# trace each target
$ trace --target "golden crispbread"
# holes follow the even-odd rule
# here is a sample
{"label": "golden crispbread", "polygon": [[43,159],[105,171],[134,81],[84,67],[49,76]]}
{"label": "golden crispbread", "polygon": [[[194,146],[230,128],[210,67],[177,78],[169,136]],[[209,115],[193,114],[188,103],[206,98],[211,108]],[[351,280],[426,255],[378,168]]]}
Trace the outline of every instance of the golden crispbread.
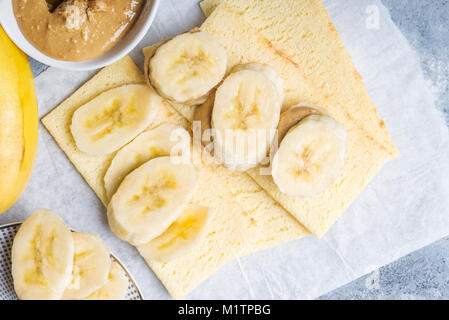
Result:
{"label": "golden crispbread", "polygon": [[[382,138],[375,132],[370,133],[360,118],[371,112],[369,106],[365,109],[357,106],[352,109],[348,107],[344,108],[337,104],[319,88],[304,73],[303,69],[300,65],[280,51],[250,23],[247,22],[242,13],[238,13],[225,2],[217,7],[201,27],[203,31],[209,32],[220,40],[228,52],[228,71],[236,65],[252,62],[257,62],[271,66],[284,79],[284,83],[286,95],[283,110],[302,102],[312,102],[328,110],[336,120],[343,124],[348,130],[348,149],[347,160],[343,171],[333,185],[318,196],[311,198],[289,197],[281,193],[270,175],[260,175],[257,168],[246,172],[303,225],[316,236],[320,237],[324,235],[384,164],[395,156],[397,152],[394,146],[390,147],[381,143],[382,139],[391,140],[384,126],[379,121],[377,131],[381,133]],[[193,115],[192,107],[176,104],[172,105],[191,122]],[[378,117],[374,108],[373,117]],[[154,46],[143,51],[153,50]],[[232,24],[227,23],[232,20]]]}
{"label": "golden crispbread", "polygon": [[[213,13],[201,28],[220,39],[228,51],[229,69],[236,64],[247,62],[259,62],[272,66],[286,82],[286,98],[285,109],[297,103],[306,101],[318,104],[331,112],[336,119],[347,127],[349,135],[347,164],[335,185],[318,197],[310,199],[289,198],[279,193],[270,176],[260,176],[255,168],[247,173],[231,172],[219,165],[201,163],[196,166],[201,181],[191,203],[212,207],[216,213],[211,224],[211,230],[203,244],[185,255],[167,263],[159,263],[146,259],[149,265],[174,298],[181,298],[212,274],[222,265],[233,258],[260,250],[307,235],[308,231],[297,221],[300,221],[319,237],[325,233],[384,163],[394,157],[397,152],[363,85],[344,47],[339,48],[339,38],[325,10],[319,1],[273,0],[276,5],[286,3],[289,10],[296,9],[299,15],[317,17],[314,23],[332,40],[327,44],[331,48],[327,55],[331,60],[341,57],[343,65],[348,65],[347,73],[352,74],[348,88],[337,89],[345,84],[332,82],[342,76],[327,65],[319,65],[321,54],[314,60],[301,59],[304,53],[311,54],[291,39],[296,26],[290,26],[288,18],[279,21],[268,10],[285,10],[276,6],[271,9],[270,1],[232,0],[213,9],[221,0],[208,0],[201,5]],[[104,91],[124,84],[144,83],[144,77],[128,56],[113,65],[106,67],[42,120],[44,124],[78,170],[103,202],[107,204],[103,183],[103,177],[114,155],[91,158],[77,150],[69,129],[72,114],[79,107]],[[159,110],[157,118],[150,128],[166,122],[176,123],[188,128],[193,115],[193,108],[175,104],[167,105]],[[263,6],[260,13],[274,25],[264,24],[245,12],[256,12],[256,2]],[[309,41],[318,41],[322,38],[304,37]],[[276,39],[274,31],[263,30],[279,30],[280,37]],[[322,79],[331,79],[329,85]],[[325,75],[326,70],[332,71],[329,75]],[[338,66],[339,73],[345,71]],[[279,29],[272,27],[279,24]]]}
{"label": "golden crispbread", "polygon": [[270,42],[277,51],[298,65],[310,84],[319,89],[321,96],[329,98],[329,103],[342,112],[346,111],[367,133],[371,137],[388,151],[393,157],[399,154],[366,89],[361,76],[352,62],[351,58],[344,45],[321,0],[205,0],[200,4],[207,17],[221,4],[232,10],[240,16]]}
{"label": "golden crispbread", "polygon": [[[221,166],[213,164],[212,159],[208,159],[208,165],[203,163],[195,164],[199,179],[199,184],[191,201],[193,203],[213,208],[215,214],[210,227],[210,232],[202,245],[190,251],[185,255],[167,263],[160,263],[147,259],[148,264],[174,298],[181,298],[207,278],[216,272],[218,268],[231,259],[304,236],[309,233],[245,173],[233,173]],[[69,129],[73,112],[82,105],[106,90],[127,84],[144,83],[144,76],[128,56],[114,64],[105,68],[75,92],[67,99],[41,120],[44,125],[77,169],[103,202],[107,206],[107,199],[103,182],[104,175],[114,155],[99,157],[91,157],[77,150]],[[191,125],[169,105],[161,105],[158,109],[157,116],[150,128],[165,123],[175,123],[190,129]],[[203,157],[208,157],[208,153],[203,153]]]}

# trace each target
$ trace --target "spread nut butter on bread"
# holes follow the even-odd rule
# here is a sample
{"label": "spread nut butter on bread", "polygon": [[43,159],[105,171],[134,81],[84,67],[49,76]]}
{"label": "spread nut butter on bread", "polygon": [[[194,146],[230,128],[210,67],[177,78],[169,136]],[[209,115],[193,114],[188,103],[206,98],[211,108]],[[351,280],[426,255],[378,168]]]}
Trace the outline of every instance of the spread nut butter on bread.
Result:
{"label": "spread nut butter on bread", "polygon": [[[225,2],[217,8],[202,26],[201,30],[206,31],[219,39],[226,49],[228,56],[228,72],[236,65],[255,62],[271,66],[284,80],[285,96],[283,111],[304,102],[316,104],[323,108],[338,122],[344,125],[347,130],[347,153],[345,165],[340,175],[332,186],[317,196],[308,198],[298,197],[290,197],[279,190],[270,175],[259,175],[259,169],[255,168],[248,171],[249,175],[289,212],[294,216],[309,230],[318,237],[322,237],[383,165],[398,153],[391,140],[385,127],[381,125],[370,134],[364,120],[358,120],[371,112],[373,117],[379,117],[371,101],[365,106],[354,105],[354,101],[343,109],[327,95],[323,94],[321,86],[318,86],[305,75],[301,66],[290,58],[281,53],[272,43],[257,30],[254,23],[250,23],[244,14],[239,14]],[[313,4],[313,8],[321,8],[321,3],[317,1],[294,2],[286,0],[286,4],[304,5],[303,10],[310,10],[311,14],[317,12],[307,7]],[[191,121],[194,115],[193,108],[178,104],[172,106]],[[359,79],[358,93],[352,95],[359,96],[365,96],[369,99],[363,84]],[[332,79],[332,70],[325,70],[329,76],[329,82],[336,81],[342,86],[340,81]],[[391,146],[380,144],[381,139],[391,142]],[[254,3],[249,0],[244,0],[237,3]],[[332,22],[328,19],[327,25]],[[233,20],[232,24],[226,23]],[[153,47],[146,50],[154,50]]]}
{"label": "spread nut butter on bread", "polygon": [[[160,262],[150,258],[145,260],[174,298],[182,298],[221,267],[225,263],[234,258],[271,247],[308,235],[308,231],[303,227],[245,173],[232,172],[221,166],[213,165],[214,161],[207,159],[202,163],[197,165],[198,185],[190,204],[213,208],[214,214],[209,224],[207,235],[202,244],[192,249],[186,254],[166,262]],[[70,123],[74,111],[103,92],[124,85],[145,83],[144,76],[128,56],[102,70],[46,116],[41,121],[76,168],[106,206],[108,199],[104,185],[104,177],[116,153],[101,156],[91,157],[78,150],[70,132]],[[169,105],[163,103],[157,108],[155,117],[148,129],[155,128],[166,122],[190,128],[191,124]],[[207,153],[203,153],[202,157],[207,157]],[[147,252],[142,247],[142,253]]]}
{"label": "spread nut butter on bread", "polygon": [[[183,251],[155,250],[155,246],[167,244],[189,218],[179,210],[178,225],[174,224],[150,245],[140,244],[156,234],[132,238],[142,256],[174,298],[182,298],[226,263],[232,259],[312,234],[321,238],[386,162],[397,156],[398,152],[372,102],[322,3],[318,0],[206,0],[200,4],[208,18],[200,28],[143,50],[145,57],[144,76],[130,58],[126,57],[102,70],[45,117],[42,122],[77,169],[107,207],[115,194],[124,192],[117,177],[123,178],[122,168],[128,167],[126,174],[138,164],[110,165],[124,157],[120,153],[135,149],[148,134],[164,125],[176,126],[191,133],[193,120],[198,118],[210,126],[220,125],[219,102],[226,100],[219,91],[235,82],[225,83],[231,76],[252,79],[252,72],[259,72],[254,81],[271,93],[266,100],[271,104],[263,108],[273,121],[245,122],[245,126],[275,128],[280,123],[282,134],[280,147],[274,159],[285,167],[294,141],[311,135],[330,142],[336,147],[329,152],[334,165],[328,164],[323,177],[305,186],[292,183],[286,173],[273,170],[273,175],[262,175],[258,166],[248,166],[244,163],[237,167],[219,165],[211,154],[195,147],[191,148],[194,169],[197,176],[194,190],[182,202],[188,202],[188,208],[201,208],[190,214],[197,217],[199,231],[190,235],[189,241],[176,245]],[[166,99],[154,100],[148,126],[142,135],[120,150],[111,147],[110,153],[90,156],[78,149],[70,130],[73,114],[92,100],[111,89],[146,83],[153,96],[158,93]],[[180,41],[183,50],[174,53],[173,59],[189,59],[190,67],[184,68],[185,64],[176,64],[178,78],[165,77],[164,64],[171,58],[160,53],[176,41]],[[195,87],[183,74],[202,72],[208,64],[216,67],[204,89]],[[182,45],[185,36],[192,41],[203,36],[211,42],[210,50],[202,43],[188,48]],[[137,175],[131,173],[122,181],[125,186]],[[149,159],[151,152],[145,152],[143,163]],[[145,171],[151,160],[137,170]],[[182,91],[175,83],[186,84]],[[304,174],[293,167],[294,174]],[[310,150],[305,141],[302,149]],[[109,210],[117,208],[116,200]],[[219,56],[223,48],[227,56]],[[208,56],[208,52],[216,52],[213,57]],[[129,240],[129,234],[123,234],[123,238]],[[203,110],[196,105],[203,103]]]}

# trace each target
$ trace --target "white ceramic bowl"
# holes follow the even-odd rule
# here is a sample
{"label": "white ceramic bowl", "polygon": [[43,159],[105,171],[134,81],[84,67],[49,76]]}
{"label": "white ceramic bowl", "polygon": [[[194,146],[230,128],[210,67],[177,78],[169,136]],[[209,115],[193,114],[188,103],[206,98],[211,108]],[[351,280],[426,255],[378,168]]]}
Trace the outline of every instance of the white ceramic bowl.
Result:
{"label": "white ceramic bowl", "polygon": [[100,68],[109,65],[118,60],[130,52],[142,39],[150,27],[156,15],[160,0],[147,0],[138,19],[133,26],[128,32],[115,46],[105,53],[95,58],[78,62],[63,61],[52,58],[44,54],[33,46],[23,35],[18,25],[13,12],[12,0],[0,0],[0,23],[5,31],[14,43],[27,54],[36,60],[44,64],[62,69],[77,70],[90,70]]}

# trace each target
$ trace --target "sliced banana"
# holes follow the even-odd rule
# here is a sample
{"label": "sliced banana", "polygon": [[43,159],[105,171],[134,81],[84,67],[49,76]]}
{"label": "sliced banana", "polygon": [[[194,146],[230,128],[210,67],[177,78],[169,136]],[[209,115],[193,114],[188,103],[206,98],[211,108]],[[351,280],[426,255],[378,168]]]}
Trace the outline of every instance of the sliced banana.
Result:
{"label": "sliced banana", "polygon": [[74,244],[71,232],[62,219],[55,214],[47,210],[39,209],[30,216],[21,226],[14,240],[12,248],[12,274],[14,281],[14,288],[19,298],[25,300],[31,299],[54,300],[61,298],[65,288],[68,284],[70,280],[73,266]]}
{"label": "sliced banana", "polygon": [[149,62],[149,80],[153,87],[165,98],[180,103],[192,105],[203,103],[209,93],[223,78],[225,74],[227,65],[227,57],[226,52],[219,40],[204,32],[192,32],[179,35],[170,40],[159,47]]}
{"label": "sliced banana", "polygon": [[258,72],[262,72],[276,87],[281,103],[283,102],[285,97],[284,86],[284,82],[280,76],[279,76],[275,70],[268,66],[262,64],[256,63],[248,63],[246,64],[242,64],[234,66],[232,70],[232,73],[243,70],[250,70]]}
{"label": "sliced banana", "polygon": [[103,243],[98,235],[80,233],[78,232],[73,232],[74,246],[75,244],[74,263],[71,280],[65,290],[62,298],[65,300],[81,299],[86,297],[103,286],[107,281],[109,272],[111,268],[110,249]]}
{"label": "sliced banana", "polygon": [[144,132],[127,145],[117,152],[104,178],[104,183],[109,200],[115,192],[122,181],[128,174],[146,162],[156,157],[169,156],[185,157],[186,160],[190,159],[190,148],[191,140],[189,132],[180,126],[172,124],[163,124],[157,128]]}
{"label": "sliced banana", "polygon": [[104,285],[99,289],[93,292],[91,295],[87,296],[84,300],[124,300],[126,296],[128,285],[128,281],[124,272],[120,265],[116,262],[112,260],[112,266],[108,276],[108,279],[105,285]]}
{"label": "sliced banana", "polygon": [[272,166],[272,176],[280,191],[292,197],[312,197],[317,195],[329,187],[336,179],[343,168],[345,163],[346,143],[346,129],[332,118],[324,115],[312,115],[305,118],[289,131],[282,141],[278,150],[273,159]]}
{"label": "sliced banana", "polygon": [[196,246],[202,242],[207,234],[207,230],[212,216],[212,211],[210,208],[193,205],[189,205],[184,210],[177,220],[171,224],[167,230],[163,234],[144,245],[137,247],[142,256],[146,259],[154,260],[164,262],[168,261],[187,253],[192,248]]}
{"label": "sliced banana", "polygon": [[197,176],[194,166],[190,163],[181,163],[174,157],[160,157],[151,160],[132,172],[125,178],[112,198],[108,207],[108,218],[111,229],[118,237],[136,246],[147,243],[161,234],[176,220],[191,197],[197,185]]}
{"label": "sliced banana", "polygon": [[120,87],[104,92],[75,111],[72,118],[72,122],[70,128],[76,144],[79,150],[90,155],[95,156],[108,154],[114,152],[133,139],[148,126],[155,117],[157,108],[153,107],[157,104],[162,104],[163,100],[148,86],[141,84],[134,84]]}
{"label": "sliced banana", "polygon": [[230,170],[245,171],[256,166],[266,157],[277,128],[280,116],[280,112],[283,101],[283,93],[281,97],[282,80],[268,67],[255,64],[238,67],[237,71],[228,76],[217,90],[215,95],[215,99],[211,122],[214,129],[214,153],[218,160],[226,165]]}

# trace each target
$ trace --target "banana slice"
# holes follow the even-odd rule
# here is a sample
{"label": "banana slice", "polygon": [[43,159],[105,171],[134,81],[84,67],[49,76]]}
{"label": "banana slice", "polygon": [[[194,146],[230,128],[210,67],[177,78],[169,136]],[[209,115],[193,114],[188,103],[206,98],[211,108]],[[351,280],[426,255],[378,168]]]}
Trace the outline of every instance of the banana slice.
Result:
{"label": "banana slice", "polygon": [[25,300],[30,299],[55,300],[60,299],[64,291],[70,280],[73,265],[74,243],[71,232],[62,219],[55,214],[47,210],[39,209],[30,216],[21,226],[14,240],[12,248],[12,274],[14,281],[14,288],[19,298]]}
{"label": "banana slice", "polygon": [[108,276],[108,279],[105,285],[104,285],[99,289],[95,291],[90,295],[83,300],[123,300],[126,296],[128,285],[128,281],[125,274],[120,265],[116,262],[112,260],[112,266]]}
{"label": "banana slice", "polygon": [[104,183],[109,200],[115,192],[122,181],[129,173],[151,159],[163,156],[176,156],[185,157],[185,159],[190,159],[190,148],[191,140],[189,132],[179,126],[172,124],[163,124],[157,128],[144,132],[131,142],[120,150],[115,156],[104,178]]}
{"label": "banana slice", "polygon": [[147,243],[161,234],[176,220],[191,197],[197,185],[197,176],[194,166],[190,163],[183,163],[174,157],[160,157],[151,160],[132,172],[125,178],[112,198],[108,207],[108,218],[111,229],[118,237],[136,246]]}
{"label": "banana slice", "polygon": [[214,153],[218,160],[226,165],[231,171],[245,171],[256,166],[265,158],[279,122],[281,108],[283,101],[282,81],[274,71],[265,66],[254,64],[238,67],[236,71],[226,78],[223,83],[216,91],[211,123],[214,130]]}
{"label": "banana slice", "polygon": [[175,222],[173,222],[163,234],[144,245],[138,247],[138,250],[145,259],[155,260],[163,262],[169,261],[186,253],[191,249],[201,243],[205,238],[210,221],[212,217],[212,211],[210,208],[193,205],[186,206],[186,208]]}
{"label": "banana slice", "polygon": [[74,139],[79,150],[93,156],[103,155],[111,153],[122,147],[133,139],[151,123],[155,116],[157,108],[154,105],[163,103],[162,99],[148,86],[141,84],[134,84],[132,85],[127,85],[107,91],[101,94],[75,111],[70,128]]}
{"label": "banana slice", "polygon": [[273,159],[272,166],[272,175],[274,180],[281,192],[293,197],[313,197],[320,193],[330,186],[336,179],[343,168],[345,163],[346,143],[346,129],[332,118],[324,115],[311,115],[301,121],[289,131],[282,141],[278,150]]}
{"label": "banana slice", "polygon": [[280,99],[282,104],[285,98],[284,87],[284,82],[274,69],[265,65],[257,63],[249,63],[237,65],[233,67],[232,72],[233,73],[243,70],[251,70],[257,72],[261,72],[275,85]]}
{"label": "banana slice", "polygon": [[65,290],[62,298],[65,300],[71,300],[84,298],[100,288],[107,282],[109,272],[111,268],[110,249],[103,243],[98,235],[88,234],[73,232],[74,246],[75,244],[74,263],[71,280]]}
{"label": "banana slice", "polygon": [[223,78],[225,74],[227,65],[227,57],[225,49],[218,40],[205,32],[192,32],[179,35],[170,40],[159,47],[149,62],[149,81],[162,97],[180,103],[191,105],[199,104],[204,102],[208,94]]}

